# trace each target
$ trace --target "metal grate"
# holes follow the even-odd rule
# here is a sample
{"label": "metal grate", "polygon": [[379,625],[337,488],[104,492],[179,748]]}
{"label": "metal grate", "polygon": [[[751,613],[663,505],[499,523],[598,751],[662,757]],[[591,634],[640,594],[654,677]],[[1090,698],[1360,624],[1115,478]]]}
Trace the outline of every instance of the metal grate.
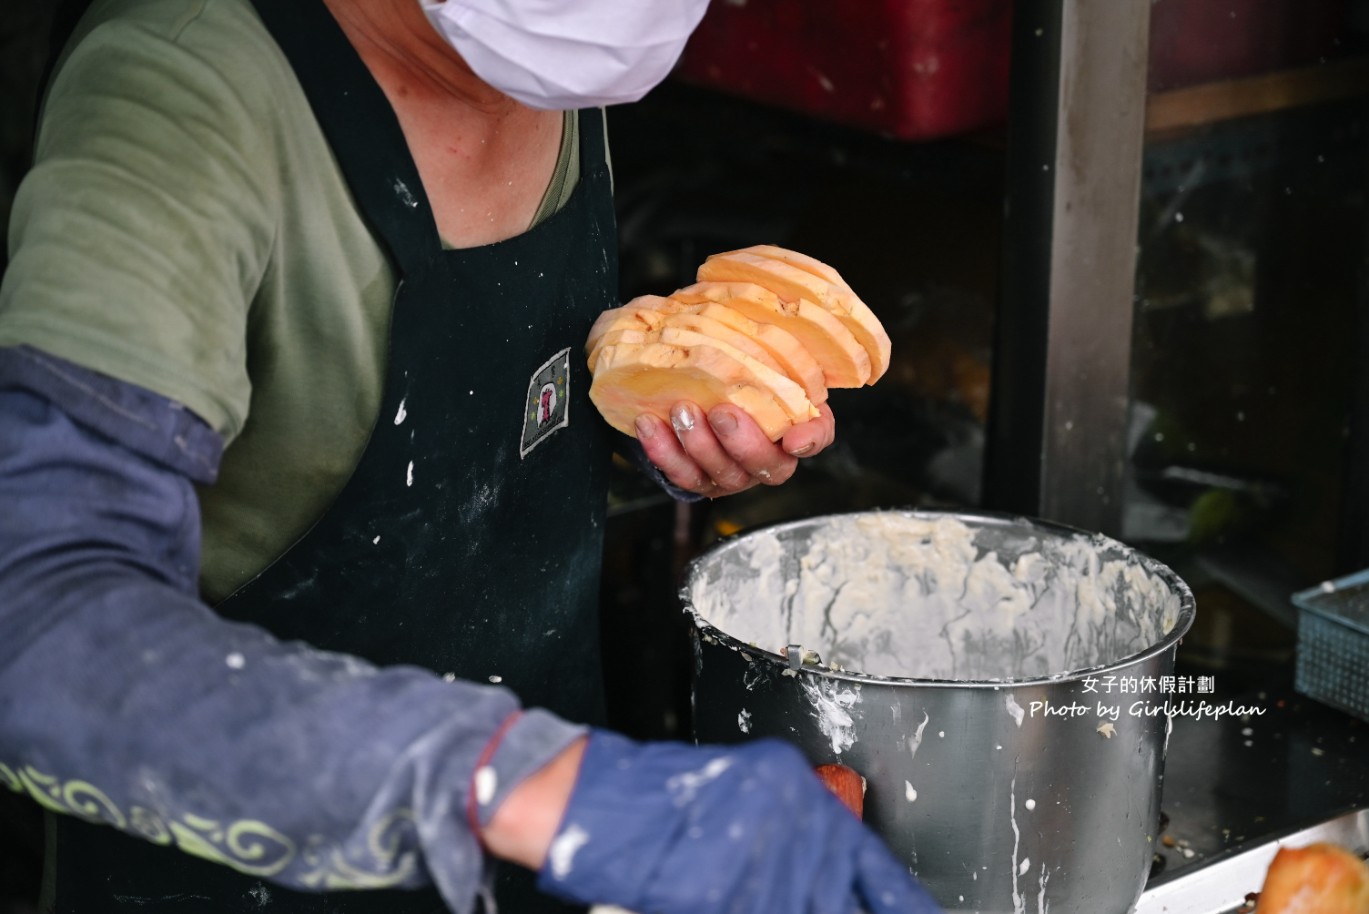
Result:
{"label": "metal grate", "polygon": [[1301,611],[1299,615],[1295,688],[1300,693],[1369,721],[1369,569],[1295,594],[1291,598]]}

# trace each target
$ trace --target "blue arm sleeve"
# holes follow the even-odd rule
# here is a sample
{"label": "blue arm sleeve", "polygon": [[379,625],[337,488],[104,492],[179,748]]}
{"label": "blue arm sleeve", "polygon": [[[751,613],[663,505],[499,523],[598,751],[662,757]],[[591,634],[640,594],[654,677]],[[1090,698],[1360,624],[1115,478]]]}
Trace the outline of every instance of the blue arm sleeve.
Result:
{"label": "blue arm sleeve", "polygon": [[[503,688],[444,680],[417,667],[376,668],[352,658],[276,641],[258,628],[221,620],[195,596],[200,522],[192,482],[213,479],[220,439],[195,416],[171,401],[29,349],[0,349],[0,786],[31,795],[45,806],[173,844],[298,889],[436,884],[455,911],[470,912],[483,875],[484,857],[467,824],[466,803],[473,768],[486,745],[518,704]],[[583,731],[542,712],[523,713],[504,735],[491,763],[501,789],[481,801],[494,808],[521,777],[537,769]],[[228,841],[208,838],[194,826],[205,819],[243,825],[270,857],[239,860]]]}

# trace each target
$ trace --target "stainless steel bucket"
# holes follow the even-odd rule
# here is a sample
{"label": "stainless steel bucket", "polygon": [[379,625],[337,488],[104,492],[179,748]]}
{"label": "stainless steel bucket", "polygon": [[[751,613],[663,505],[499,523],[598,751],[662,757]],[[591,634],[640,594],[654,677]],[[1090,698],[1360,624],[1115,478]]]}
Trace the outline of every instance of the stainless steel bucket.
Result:
{"label": "stainless steel bucket", "polygon": [[1170,569],[1113,540],[1034,520],[987,514],[886,511],[833,515],[768,527],[725,541],[694,561],[688,570],[682,597],[695,622],[695,735],[701,742],[724,743],[771,735],[797,743],[815,764],[842,761],[867,777],[865,817],[948,911],[1014,914],[1125,914],[1141,894],[1157,838],[1160,792],[1171,713],[1181,702],[1203,699],[1173,677],[1176,647],[1195,616],[1192,593]]}

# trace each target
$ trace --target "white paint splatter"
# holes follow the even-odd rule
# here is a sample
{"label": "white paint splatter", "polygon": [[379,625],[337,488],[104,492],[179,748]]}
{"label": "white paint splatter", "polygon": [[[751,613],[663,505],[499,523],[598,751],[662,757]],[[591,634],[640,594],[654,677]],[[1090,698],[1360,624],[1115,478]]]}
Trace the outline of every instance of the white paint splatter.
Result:
{"label": "white paint splatter", "polygon": [[854,722],[849,710],[860,701],[860,694],[852,688],[843,688],[834,682],[819,680],[815,685],[805,679],[800,682],[811,705],[820,730],[830,741],[834,752],[839,754],[856,742]]}
{"label": "white paint splatter", "polygon": [[919,725],[909,743],[909,748],[911,756],[915,757],[923,738],[924,731],[929,722],[929,713],[924,710],[924,719]]}
{"label": "white paint splatter", "polygon": [[574,858],[581,847],[588,843],[590,835],[577,824],[571,823],[551,844],[547,853],[553,877],[559,880],[564,879],[572,872]]}
{"label": "white paint splatter", "polygon": [[1097,727],[1096,731],[1101,734],[1106,738],[1111,739],[1116,733],[1116,727],[1110,722],[1104,722]]}
{"label": "white paint splatter", "polygon": [[407,416],[406,405],[407,398],[403,398],[400,403],[397,412],[393,421],[396,426],[401,425],[405,420]]}
{"label": "white paint splatter", "polygon": [[1025,808],[1029,811],[1033,811],[1036,807],[1036,800],[1029,798],[1024,802]]}
{"label": "white paint splatter", "polygon": [[491,767],[487,765],[476,770],[474,777],[474,784],[477,802],[482,806],[490,804],[495,795],[498,782],[497,772]]}
{"label": "white paint splatter", "polygon": [[472,493],[470,497],[460,510],[462,520],[468,524],[474,526],[479,522],[479,518],[497,504],[499,495],[499,489],[483,482]]}
{"label": "white paint splatter", "polygon": [[738,716],[738,724],[739,728],[742,733],[749,733],[751,729],[751,715],[748,710],[742,709]]}
{"label": "white paint splatter", "polygon": [[1044,861],[1041,865],[1041,870],[1039,879],[1038,906],[1038,910],[1037,914],[1048,914],[1049,910],[1049,904],[1045,897],[1046,887],[1049,877]]}
{"label": "white paint splatter", "polygon": [[1018,880],[1021,873],[1018,858],[1020,847],[1020,833],[1015,817],[1016,804],[1015,795],[1015,786],[1016,780],[1015,774],[1010,783],[1010,824],[1014,837],[1011,860],[1012,864],[1011,876],[1012,886],[1013,914],[1026,914],[1025,901],[1025,895],[1019,892]]}
{"label": "white paint splatter", "polygon": [[228,654],[224,661],[228,667],[235,670],[244,668],[245,664],[245,658],[243,654],[236,652]]}
{"label": "white paint splatter", "polygon": [[1021,862],[1018,868],[1018,876],[1025,875],[1030,868],[1030,858],[1024,858]]}
{"label": "white paint splatter", "polygon": [[406,486],[411,487],[413,484],[414,462],[410,461],[407,466],[406,479]]}
{"label": "white paint splatter", "polygon": [[493,674],[488,677],[489,682],[493,684],[497,684],[502,683],[503,679],[502,675]]}
{"label": "white paint splatter", "polygon": [[912,786],[910,782],[905,780],[905,798],[909,803],[916,801],[918,795],[916,789]]}
{"label": "white paint splatter", "polygon": [[1008,712],[1013,718],[1018,728],[1021,727],[1024,719],[1025,711],[1015,699],[1011,693],[1006,696],[1006,708]]}
{"label": "white paint splatter", "polygon": [[699,789],[719,776],[732,765],[733,759],[729,756],[720,756],[708,762],[702,769],[673,776],[667,780],[666,787],[673,797],[676,806],[683,806],[692,802]]}
{"label": "white paint splatter", "polygon": [[418,201],[402,180],[395,178],[393,185],[393,190],[401,201],[408,207],[412,209],[418,207]]}
{"label": "white paint splatter", "polygon": [[374,545],[378,545],[381,539],[382,538],[378,535],[372,540],[373,544]]}

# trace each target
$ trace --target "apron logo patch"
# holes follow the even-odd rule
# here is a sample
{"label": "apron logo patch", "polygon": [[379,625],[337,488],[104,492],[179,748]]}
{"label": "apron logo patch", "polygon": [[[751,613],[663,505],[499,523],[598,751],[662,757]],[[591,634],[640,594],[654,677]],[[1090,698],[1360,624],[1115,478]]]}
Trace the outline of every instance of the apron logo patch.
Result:
{"label": "apron logo patch", "polygon": [[568,425],[569,376],[570,372],[570,348],[560,351],[536,370],[530,379],[525,405],[520,457],[524,457],[554,432]]}

